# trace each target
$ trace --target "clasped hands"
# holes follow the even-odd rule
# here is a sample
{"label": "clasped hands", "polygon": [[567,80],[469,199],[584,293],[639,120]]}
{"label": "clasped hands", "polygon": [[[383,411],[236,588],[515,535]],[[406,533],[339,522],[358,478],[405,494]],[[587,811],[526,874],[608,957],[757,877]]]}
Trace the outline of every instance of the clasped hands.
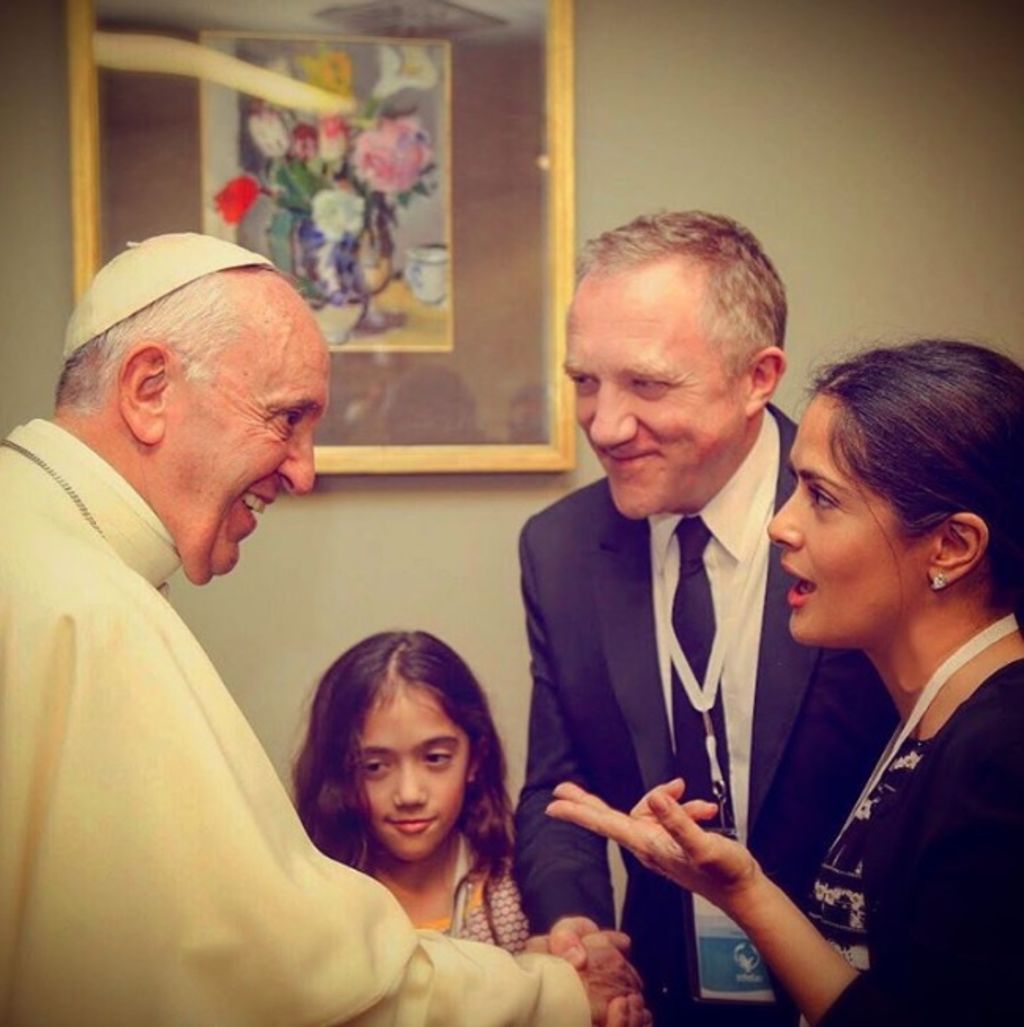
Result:
{"label": "clasped hands", "polygon": [[562,917],[553,925],[549,934],[531,937],[527,942],[527,951],[546,953],[564,958],[575,967],[586,989],[590,1006],[592,1023],[601,1027],[649,1027],[653,1020],[642,999],[642,980],[627,959],[630,941],[627,935],[617,931],[600,929],[595,922],[585,917]]}

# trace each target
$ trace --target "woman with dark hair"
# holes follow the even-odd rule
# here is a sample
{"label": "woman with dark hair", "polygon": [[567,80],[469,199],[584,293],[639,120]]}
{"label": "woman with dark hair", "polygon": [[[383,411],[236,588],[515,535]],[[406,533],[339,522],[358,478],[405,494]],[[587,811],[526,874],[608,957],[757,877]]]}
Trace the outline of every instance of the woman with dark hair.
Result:
{"label": "woman with dark hair", "polygon": [[712,901],[742,927],[809,1022],[827,1024],[1024,1024],[1024,994],[1014,970],[1024,927],[1024,642],[1016,617],[1024,587],[1024,369],[1006,357],[969,343],[927,339],[903,347],[874,349],[827,368],[817,375],[791,458],[799,486],[768,528],[796,582],[789,593],[793,637],[810,645],[862,648],[875,664],[901,717],[900,726],[825,860],[804,914],[767,878],[746,848],[701,826],[716,810],[704,801],[679,802],[685,786],[680,780],[653,790],[628,818],[572,785],[559,786],[550,814],[599,831],[630,847],[644,863]]}
{"label": "woman with dark hair", "polygon": [[466,663],[448,645],[424,631],[377,633],[344,652],[324,674],[314,696],[306,737],[293,771],[298,814],[316,847],[332,858],[370,874],[390,888],[417,926],[443,930],[454,936],[494,943],[516,953],[523,949],[529,930],[510,871],[512,848],[510,803],[505,788],[505,760],[485,695]]}

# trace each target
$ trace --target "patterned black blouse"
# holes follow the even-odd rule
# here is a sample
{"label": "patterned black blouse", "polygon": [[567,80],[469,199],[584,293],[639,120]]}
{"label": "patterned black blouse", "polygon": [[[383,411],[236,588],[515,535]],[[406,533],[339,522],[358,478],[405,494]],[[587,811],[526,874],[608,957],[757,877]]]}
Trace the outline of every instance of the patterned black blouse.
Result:
{"label": "patterned black blouse", "polygon": [[926,752],[928,742],[909,738],[903,743],[872,790],[859,805],[854,816],[833,844],[820,869],[814,885],[808,914],[820,932],[854,968],[862,972],[869,969],[868,937],[869,933],[868,914],[862,884],[862,859],[869,828],[869,822],[875,811],[893,801],[909,775],[916,769]]}

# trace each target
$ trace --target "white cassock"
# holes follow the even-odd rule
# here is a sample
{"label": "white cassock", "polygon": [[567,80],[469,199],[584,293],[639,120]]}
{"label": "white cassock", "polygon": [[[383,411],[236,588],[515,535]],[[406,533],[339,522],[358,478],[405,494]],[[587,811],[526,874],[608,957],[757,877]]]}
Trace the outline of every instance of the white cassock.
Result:
{"label": "white cassock", "polygon": [[308,839],[270,762],[197,641],[158,589],[179,564],[169,536],[150,508],[107,463],[61,428],[35,420],[8,437],[47,465],[48,471],[14,448],[0,447],[0,1022],[11,1027],[216,1027],[314,1024],[581,1027],[591,1022],[583,990],[569,964],[543,956],[513,958],[500,949],[414,930],[392,895],[378,883],[319,854]]}

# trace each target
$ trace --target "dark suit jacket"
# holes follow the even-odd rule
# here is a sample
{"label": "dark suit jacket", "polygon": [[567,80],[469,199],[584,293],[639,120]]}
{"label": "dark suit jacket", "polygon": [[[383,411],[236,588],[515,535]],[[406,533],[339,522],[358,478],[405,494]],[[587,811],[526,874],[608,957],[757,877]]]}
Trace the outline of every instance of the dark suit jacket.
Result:
{"label": "dark suit jacket", "polygon": [[1024,918],[1024,663],[1021,659],[994,674],[956,712],[926,748],[921,762],[891,802],[878,805],[869,822],[863,864],[870,969],[848,988],[820,1022],[821,1027],[917,1027],[1024,1024],[1024,992],[1016,975]]}
{"label": "dark suit jacket", "polygon": [[[609,927],[615,920],[605,842],[592,834],[544,816],[553,786],[574,779],[619,809],[629,810],[649,788],[677,775],[657,662],[647,520],[627,520],[615,510],[606,480],[569,495],[530,520],[522,531],[520,550],[533,682],[526,781],[517,810],[517,875],[534,931],[545,931],[562,915],[584,914]],[[749,808],[749,844],[767,873],[799,901],[804,898],[821,859],[862,786],[895,722],[895,713],[873,669],[860,654],[804,648],[790,639],[785,593],[793,580],[781,572],[777,550],[770,559],[754,711]],[[762,1009],[691,1008],[683,930],[689,898],[671,883],[646,870],[627,854],[628,884],[621,927],[633,937],[633,960],[643,975],[658,1027],[679,1022],[712,1024],[790,1022]],[[796,428],[776,412],[781,436],[782,464],[775,503],[781,504],[795,486],[786,464]]]}

